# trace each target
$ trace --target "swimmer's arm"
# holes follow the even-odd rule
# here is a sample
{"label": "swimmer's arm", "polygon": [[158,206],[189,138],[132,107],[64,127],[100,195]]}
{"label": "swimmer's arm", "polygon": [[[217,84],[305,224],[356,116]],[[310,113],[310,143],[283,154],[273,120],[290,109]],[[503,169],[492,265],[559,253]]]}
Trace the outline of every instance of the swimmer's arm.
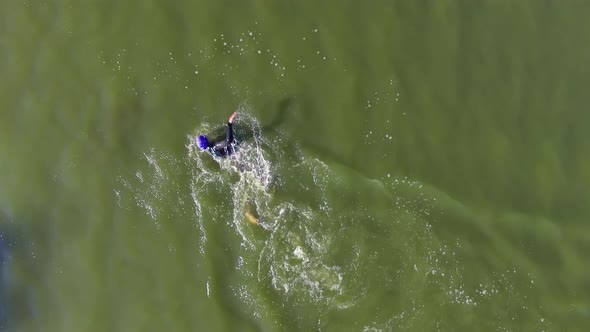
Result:
{"label": "swimmer's arm", "polygon": [[234,139],[233,130],[233,121],[237,114],[237,112],[233,112],[230,116],[228,120],[227,127],[226,135],[226,139],[223,141],[218,142],[214,144],[214,149],[216,150],[220,150],[225,148],[232,143],[233,143]]}
{"label": "swimmer's arm", "polygon": [[232,127],[233,121],[237,114],[237,112],[233,112],[230,116],[228,120],[226,138],[226,142],[229,144],[233,143],[234,139],[233,134],[233,129]]}
{"label": "swimmer's arm", "polygon": [[228,144],[229,144],[233,143],[234,139],[232,123],[228,122],[227,127],[226,138],[225,142]]}

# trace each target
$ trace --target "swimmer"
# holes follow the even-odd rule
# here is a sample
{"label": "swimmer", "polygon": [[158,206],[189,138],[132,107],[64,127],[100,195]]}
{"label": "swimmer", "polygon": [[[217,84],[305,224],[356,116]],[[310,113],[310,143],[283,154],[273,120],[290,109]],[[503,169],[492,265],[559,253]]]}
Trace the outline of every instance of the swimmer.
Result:
{"label": "swimmer", "polygon": [[206,135],[199,135],[196,139],[196,144],[200,149],[209,151],[214,157],[226,157],[230,155],[235,151],[234,142],[234,135],[232,126],[234,118],[236,117],[237,113],[233,112],[229,118],[227,125],[227,131],[225,140],[220,141],[216,142],[210,142]]}

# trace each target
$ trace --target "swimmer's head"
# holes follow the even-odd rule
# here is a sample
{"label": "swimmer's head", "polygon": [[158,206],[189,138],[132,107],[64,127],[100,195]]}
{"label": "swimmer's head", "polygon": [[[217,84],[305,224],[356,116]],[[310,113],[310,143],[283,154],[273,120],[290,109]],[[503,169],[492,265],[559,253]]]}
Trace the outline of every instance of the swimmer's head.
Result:
{"label": "swimmer's head", "polygon": [[201,148],[203,150],[207,149],[209,146],[209,142],[206,136],[204,135],[200,135],[196,138],[196,142],[200,149]]}

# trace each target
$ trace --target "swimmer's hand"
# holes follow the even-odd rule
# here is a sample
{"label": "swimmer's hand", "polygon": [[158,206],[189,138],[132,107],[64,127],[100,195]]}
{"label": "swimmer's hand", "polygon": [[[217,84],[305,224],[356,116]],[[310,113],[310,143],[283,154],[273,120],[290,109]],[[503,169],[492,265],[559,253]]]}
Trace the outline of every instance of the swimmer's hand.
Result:
{"label": "swimmer's hand", "polygon": [[229,123],[233,123],[234,118],[237,116],[237,112],[233,112],[230,116],[228,122]]}

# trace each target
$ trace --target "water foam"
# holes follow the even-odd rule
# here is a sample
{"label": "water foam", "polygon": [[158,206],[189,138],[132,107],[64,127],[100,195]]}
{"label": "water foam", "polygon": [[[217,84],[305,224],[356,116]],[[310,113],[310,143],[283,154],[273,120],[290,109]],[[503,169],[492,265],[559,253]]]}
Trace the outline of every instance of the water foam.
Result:
{"label": "water foam", "polygon": [[[119,176],[118,181],[122,188],[113,189],[119,206],[123,208],[128,208],[125,201],[125,194],[128,193],[133,197],[135,204],[143,210],[153,221],[156,228],[160,230],[162,222],[182,214],[185,210],[185,201],[183,198],[182,187],[179,183],[170,180],[171,177],[180,175],[185,163],[172,155],[163,153],[158,153],[155,149],[151,149],[142,155],[142,159],[146,161],[147,165],[135,171],[133,176]],[[173,196],[176,200],[170,200]]]}
{"label": "water foam", "polygon": [[[190,158],[194,160],[195,164],[191,188],[196,210],[201,210],[206,207],[199,202],[199,197],[207,194],[213,183],[229,187],[233,204],[232,221],[230,225],[242,239],[241,246],[258,258],[256,282],[269,282],[275,290],[294,298],[307,298],[306,302],[321,303],[329,303],[336,295],[341,294],[344,275],[340,266],[326,262],[326,253],[329,247],[333,245],[334,239],[324,232],[314,221],[332,212],[325,191],[328,184],[336,181],[327,165],[316,159],[306,158],[296,147],[295,152],[298,162],[294,165],[282,161],[281,149],[272,149],[283,144],[281,138],[264,137],[259,123],[248,111],[247,107],[242,105],[235,128],[245,127],[252,136],[245,139],[237,135],[239,141],[237,152],[228,158],[215,160],[220,168],[212,170],[210,164],[211,156],[198,150],[192,141],[188,144]],[[274,197],[274,193],[287,179],[278,177],[277,174],[290,174],[289,170],[293,170],[297,175],[311,178],[316,187],[314,190],[320,192],[320,206],[318,210],[303,203],[289,200],[277,201]],[[244,221],[244,213],[247,209],[255,211],[261,216],[260,225],[269,232],[266,238],[262,243],[252,234],[252,226]],[[241,288],[235,295],[251,303],[251,293]],[[246,270],[248,263],[237,263],[236,268]],[[205,123],[198,131],[203,132],[211,128]]]}
{"label": "water foam", "polygon": [[[199,251],[203,256],[207,256],[208,227],[212,221],[204,216],[217,216],[220,208],[230,208],[229,231],[238,235],[243,252],[234,265],[248,281],[238,287],[233,287],[236,296],[257,315],[268,311],[256,285],[262,283],[269,286],[286,299],[300,305],[311,304],[322,310],[351,310],[363,302],[371,291],[362,279],[369,269],[384,270],[386,287],[399,288],[403,297],[412,298],[411,285],[405,283],[415,275],[443,296],[443,304],[460,305],[473,308],[493,299],[498,293],[508,289],[512,281],[504,275],[476,282],[479,286],[474,288],[463,280],[462,263],[454,256],[459,244],[439,243],[430,223],[436,222],[438,202],[421,183],[392,175],[382,179],[367,179],[365,188],[353,188],[364,194],[373,194],[388,205],[357,206],[350,212],[335,211],[328,192],[350,190],[328,165],[318,159],[307,156],[296,145],[291,159],[283,160],[281,152],[273,149],[274,145],[281,146],[278,138],[265,137],[257,120],[242,105],[236,126],[252,133],[252,137],[236,137],[240,140],[237,152],[228,158],[216,159],[194,146],[194,134],[187,136],[188,159],[182,160],[151,150],[143,156],[147,165],[119,182],[133,195],[135,203],[154,221],[156,227],[169,218],[168,214],[186,207],[181,190],[184,186],[174,182],[175,175],[187,167],[191,173],[188,186],[196,228],[199,234]],[[382,266],[380,262],[389,262],[383,252],[368,253],[366,248],[379,248],[371,243],[354,242],[344,264],[331,259],[330,252],[342,246],[342,233],[346,237],[366,227],[374,227],[379,230],[391,231],[391,241],[399,242],[395,254],[397,267]],[[389,316],[374,320],[372,324],[365,325],[365,330],[387,330],[393,326],[410,327],[422,316],[423,304],[412,302],[391,312]],[[251,209],[261,217],[260,224],[268,233],[255,233],[256,227],[245,222],[244,211]],[[288,192],[285,199],[276,199],[277,191],[299,187],[300,191],[311,198],[307,200],[295,200]],[[340,223],[343,233],[326,232],[318,220],[330,220]],[[230,199],[224,207],[209,203],[210,197],[228,191]],[[173,207],[166,208],[162,201],[171,196],[179,197]],[[198,128],[199,133],[213,131],[213,125],[205,123]],[[117,189],[115,193],[119,201],[125,202],[125,190]],[[208,296],[212,291],[209,282],[205,286]],[[422,248],[418,249],[411,243],[420,243]]]}

